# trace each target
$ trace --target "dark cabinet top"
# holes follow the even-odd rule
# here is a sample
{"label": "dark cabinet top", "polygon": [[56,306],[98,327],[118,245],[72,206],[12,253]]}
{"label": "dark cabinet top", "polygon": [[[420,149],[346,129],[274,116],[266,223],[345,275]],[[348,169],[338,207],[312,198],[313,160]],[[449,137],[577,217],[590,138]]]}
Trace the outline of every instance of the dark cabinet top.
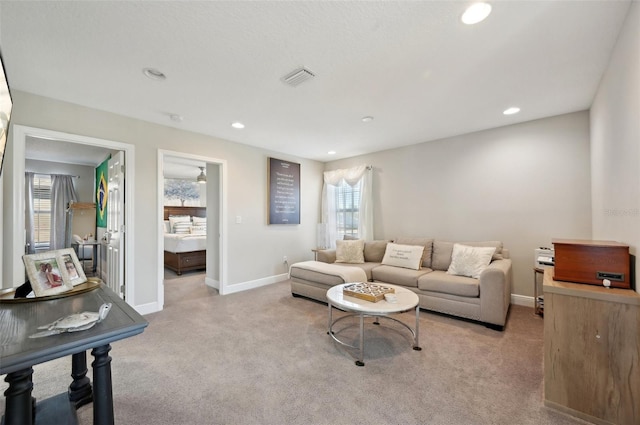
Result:
{"label": "dark cabinet top", "polygon": [[[84,351],[135,335],[142,333],[149,322],[116,294],[103,284],[92,291],[57,299],[20,303],[0,303],[0,374],[6,374],[57,358]],[[38,331],[38,327],[44,325],[71,314],[87,311],[97,312],[103,303],[113,303],[107,318],[86,331],[72,332],[32,339],[28,337]]]}

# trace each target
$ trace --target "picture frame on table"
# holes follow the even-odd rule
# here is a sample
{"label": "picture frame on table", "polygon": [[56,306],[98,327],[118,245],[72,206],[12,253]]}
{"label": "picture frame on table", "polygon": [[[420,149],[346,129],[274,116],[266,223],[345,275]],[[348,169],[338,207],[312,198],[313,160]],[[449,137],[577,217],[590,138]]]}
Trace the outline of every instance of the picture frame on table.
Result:
{"label": "picture frame on table", "polygon": [[76,252],[73,248],[66,248],[57,251],[62,258],[62,262],[68,278],[72,286],[76,286],[87,281],[87,280],[82,263],[78,259]]}
{"label": "picture frame on table", "polygon": [[49,296],[72,290],[74,286],[86,281],[86,277],[73,248],[64,248],[66,249],[54,250],[40,253],[23,255],[23,260],[32,289],[36,297]]}

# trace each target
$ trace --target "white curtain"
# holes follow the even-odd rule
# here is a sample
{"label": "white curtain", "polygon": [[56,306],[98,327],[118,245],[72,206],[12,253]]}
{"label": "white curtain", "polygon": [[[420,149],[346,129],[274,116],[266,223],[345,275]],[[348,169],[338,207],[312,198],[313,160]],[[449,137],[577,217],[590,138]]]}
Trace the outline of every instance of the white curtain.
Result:
{"label": "white curtain", "polygon": [[343,181],[352,187],[360,186],[359,224],[358,231],[359,238],[365,240],[373,240],[373,202],[371,168],[366,165],[361,165],[353,168],[328,171],[324,173],[324,181],[322,199],[322,223],[325,224],[326,230],[325,241],[317,241],[329,247],[335,248],[335,240],[342,237],[337,231],[336,214],[337,207],[335,202],[336,198],[335,193],[337,187]]}
{"label": "white curtain", "polygon": [[31,254],[35,253],[35,240],[34,233],[35,235],[34,212],[34,173],[28,171],[25,175],[25,197],[26,201],[25,210],[26,243],[25,252],[27,254]]}
{"label": "white curtain", "polygon": [[52,250],[65,248],[66,222],[66,214],[68,206],[71,201],[76,202],[78,199],[73,183],[72,176],[64,175],[51,175],[51,235],[50,248]]}

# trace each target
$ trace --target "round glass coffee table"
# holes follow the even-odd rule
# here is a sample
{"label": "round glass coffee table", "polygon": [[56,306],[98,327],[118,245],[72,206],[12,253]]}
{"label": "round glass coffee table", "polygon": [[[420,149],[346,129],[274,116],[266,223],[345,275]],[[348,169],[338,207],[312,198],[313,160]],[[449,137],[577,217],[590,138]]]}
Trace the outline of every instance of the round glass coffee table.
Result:
{"label": "round glass coffee table", "polygon": [[[328,310],[328,333],[335,341],[344,346],[359,350],[358,358],[355,363],[358,366],[364,366],[364,317],[374,317],[374,324],[379,324],[379,319],[383,318],[395,321],[410,331],[413,337],[413,350],[421,351],[419,344],[419,300],[417,294],[403,287],[386,284],[381,285],[395,289],[396,302],[389,302],[384,299],[376,302],[369,301],[344,294],[342,289],[354,283],[345,283],[330,288],[327,292]],[[356,315],[359,319],[359,346],[350,345],[340,340],[333,332],[333,328],[336,323]],[[390,316],[391,315],[410,311],[415,309],[415,325],[413,329],[402,321]],[[349,313],[333,320],[333,307]]]}

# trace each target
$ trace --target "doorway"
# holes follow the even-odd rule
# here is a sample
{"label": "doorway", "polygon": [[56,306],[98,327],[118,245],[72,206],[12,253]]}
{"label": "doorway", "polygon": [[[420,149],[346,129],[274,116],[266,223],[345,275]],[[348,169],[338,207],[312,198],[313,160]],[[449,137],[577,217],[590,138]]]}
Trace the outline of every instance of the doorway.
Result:
{"label": "doorway", "polygon": [[[226,180],[226,160],[166,150],[158,150],[158,195],[157,215],[160,224],[164,224],[165,172],[165,168],[170,162],[188,164],[194,169],[204,167],[202,171],[206,176],[206,209],[207,213],[206,234],[206,269],[205,284],[216,289],[221,295],[225,293],[226,275]],[[165,296],[164,285],[164,225],[160,225],[158,231],[158,303],[159,309],[163,309]]]}
{"label": "doorway", "polygon": [[[4,234],[3,247],[6,261],[3,265],[3,280],[5,285],[18,286],[24,282],[24,266],[22,262],[22,256],[25,246],[25,219],[24,215],[25,201],[25,171],[27,140],[31,138],[48,141],[52,144],[61,142],[101,148],[110,151],[122,151],[127,159],[125,166],[125,171],[128,187],[134,187],[135,178],[133,166],[135,162],[135,150],[133,145],[102,139],[19,125],[13,125],[11,143],[6,153],[11,159],[7,165],[6,175],[3,171],[3,178],[7,179],[10,174],[10,181],[5,181],[3,220],[5,229],[10,229]],[[128,304],[135,306],[133,275],[134,277],[135,254],[133,250],[134,226],[134,190],[127,190],[125,196],[124,218],[127,225],[128,238],[124,241],[124,250],[128,252],[124,262],[120,266],[123,272],[123,279],[127,283],[123,294]]]}

